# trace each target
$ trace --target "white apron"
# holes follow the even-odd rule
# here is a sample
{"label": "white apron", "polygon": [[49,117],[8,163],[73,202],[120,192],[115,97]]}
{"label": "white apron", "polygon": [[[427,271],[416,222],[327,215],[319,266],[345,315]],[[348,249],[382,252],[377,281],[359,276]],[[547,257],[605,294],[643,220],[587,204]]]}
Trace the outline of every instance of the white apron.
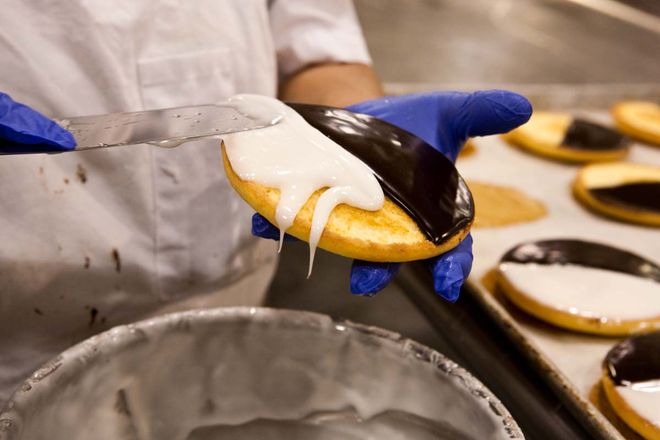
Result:
{"label": "white apron", "polygon": [[[72,344],[109,327],[166,311],[217,305],[255,305],[260,302],[275,267],[275,244],[250,237],[251,210],[230,190],[222,170],[219,141],[203,141],[172,149],[139,146],[92,152],[0,157],[0,404],[15,386],[41,363]],[[114,0],[5,0],[0,17],[0,90],[51,116],[71,116],[217,102],[233,94],[246,92],[275,96],[278,75],[286,75],[312,62],[335,61],[369,62],[351,4],[345,1],[263,0]]]}

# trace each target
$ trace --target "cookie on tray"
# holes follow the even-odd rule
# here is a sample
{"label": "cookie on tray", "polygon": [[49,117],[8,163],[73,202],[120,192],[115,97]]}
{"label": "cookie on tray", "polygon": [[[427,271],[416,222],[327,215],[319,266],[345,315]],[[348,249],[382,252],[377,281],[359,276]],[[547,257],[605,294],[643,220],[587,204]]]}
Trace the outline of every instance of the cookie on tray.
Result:
{"label": "cookie on tray", "polygon": [[577,200],[593,211],[619,220],[651,226],[660,226],[660,167],[626,162],[603,164],[591,164],[584,167],[580,170],[573,184],[573,192]]}
{"label": "cookie on tray", "polygon": [[527,123],[502,136],[507,142],[524,150],[547,158],[574,163],[619,160],[627,155],[630,143],[627,137],[608,127],[583,119],[574,117],[567,113],[541,112],[535,112]]}
{"label": "cookie on tray", "polygon": [[512,248],[502,257],[498,266],[497,287],[511,302],[529,314],[552,325],[579,332],[604,335],[626,335],[636,332],[660,329],[660,266],[647,259],[627,251],[598,243],[572,239],[556,239],[524,243]]}
{"label": "cookie on tray", "polygon": [[607,399],[615,413],[631,428],[645,438],[650,439],[660,439],[660,331],[629,338],[619,343],[609,351],[603,363],[602,385]]}
{"label": "cookie on tray", "polygon": [[622,133],[633,138],[653,145],[660,146],[660,106],[658,103],[646,101],[624,101],[613,106],[610,111],[618,130]]}

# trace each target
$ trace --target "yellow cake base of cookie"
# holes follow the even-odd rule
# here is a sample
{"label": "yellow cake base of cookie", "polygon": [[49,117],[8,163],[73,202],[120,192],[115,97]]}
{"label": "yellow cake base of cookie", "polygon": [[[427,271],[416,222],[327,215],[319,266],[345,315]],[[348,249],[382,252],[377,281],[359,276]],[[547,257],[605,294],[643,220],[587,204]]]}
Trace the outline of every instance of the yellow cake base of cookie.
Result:
{"label": "yellow cake base of cookie", "polygon": [[595,406],[598,411],[602,413],[605,417],[623,437],[625,440],[645,440],[641,436],[623,421],[616,413],[605,394],[604,387],[601,379],[599,378],[596,384],[591,389],[588,396],[590,402]]}
{"label": "yellow cake base of cookie", "polygon": [[561,144],[565,136],[566,131],[571,123],[572,119],[570,115],[562,113],[538,112],[533,114],[527,123],[501,136],[505,141],[514,146],[534,154],[558,161],[574,163],[582,163],[619,160],[628,154],[628,149],[596,151],[582,150],[564,147]]}
{"label": "yellow cake base of cookie", "polygon": [[594,212],[619,220],[649,226],[660,226],[660,214],[645,211],[628,209],[614,205],[605,203],[597,199],[590,193],[589,189],[603,186],[603,182],[611,181],[615,184],[622,184],[653,180],[660,176],[660,168],[637,164],[624,162],[604,165],[590,165],[581,169],[573,183],[572,188],[575,198],[585,206]]}
{"label": "yellow cake base of cookie", "polygon": [[614,411],[626,424],[643,437],[647,439],[660,439],[660,429],[652,423],[637,413],[619,394],[616,389],[616,386],[606,371],[603,372],[602,383],[603,389],[609,403]]}
{"label": "yellow cake base of cookie", "polygon": [[612,336],[625,336],[643,331],[651,331],[655,329],[660,329],[660,316],[652,317],[642,320],[604,320],[579,316],[551,307],[537,301],[515,287],[502,272],[498,270],[496,280],[498,290],[502,293],[515,305],[529,314],[543,321],[562,328],[582,333]]}
{"label": "yellow cake base of cookie", "polygon": [[[398,205],[386,198],[383,208],[377,211],[368,211],[343,204],[336,207],[331,213],[320,240],[318,247],[346,257],[377,262],[403,262],[430,258],[444,253],[458,245],[469,232],[470,224],[442,244],[436,245],[429,241],[416,224]],[[241,180],[231,167],[223,144],[222,151],[224,168],[231,185],[250,206],[272,223],[276,225],[275,214],[281,191],[254,182]],[[314,208],[323,188],[313,194],[296,216],[294,223],[286,232],[291,235],[308,242]]]}
{"label": "yellow cake base of cookie", "polygon": [[660,146],[660,105],[652,102],[636,101],[624,101],[613,106],[610,111],[618,130],[622,133],[633,138],[656,146]]}

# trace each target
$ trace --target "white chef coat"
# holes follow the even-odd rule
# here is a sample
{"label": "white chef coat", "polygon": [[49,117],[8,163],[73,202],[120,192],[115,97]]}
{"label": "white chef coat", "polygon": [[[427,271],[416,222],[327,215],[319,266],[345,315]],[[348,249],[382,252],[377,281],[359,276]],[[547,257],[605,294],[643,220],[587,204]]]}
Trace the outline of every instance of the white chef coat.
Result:
{"label": "white chef coat", "polygon": [[[275,266],[274,243],[255,239],[249,234],[251,211],[229,188],[222,169],[218,141],[203,141],[173,149],[140,146],[81,153],[0,157],[0,401],[38,365],[75,342],[107,328],[167,310],[213,305],[258,304]],[[72,116],[216,102],[236,93],[276,94],[278,75],[285,76],[313,62],[370,62],[350,0],[114,0],[4,0],[0,20],[0,90],[50,116]]]}

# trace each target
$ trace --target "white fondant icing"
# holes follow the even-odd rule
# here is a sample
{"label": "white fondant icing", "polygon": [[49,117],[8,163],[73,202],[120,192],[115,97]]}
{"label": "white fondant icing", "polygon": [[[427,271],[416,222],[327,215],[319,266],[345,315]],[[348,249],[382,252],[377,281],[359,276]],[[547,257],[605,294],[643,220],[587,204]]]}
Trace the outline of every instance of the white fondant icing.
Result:
{"label": "white fondant icing", "polygon": [[576,265],[521,263],[506,262],[500,265],[500,271],[515,288],[538,302],[555,309],[588,318],[599,318],[603,320],[637,320],[660,317],[660,284],[653,280],[619,272]]}

